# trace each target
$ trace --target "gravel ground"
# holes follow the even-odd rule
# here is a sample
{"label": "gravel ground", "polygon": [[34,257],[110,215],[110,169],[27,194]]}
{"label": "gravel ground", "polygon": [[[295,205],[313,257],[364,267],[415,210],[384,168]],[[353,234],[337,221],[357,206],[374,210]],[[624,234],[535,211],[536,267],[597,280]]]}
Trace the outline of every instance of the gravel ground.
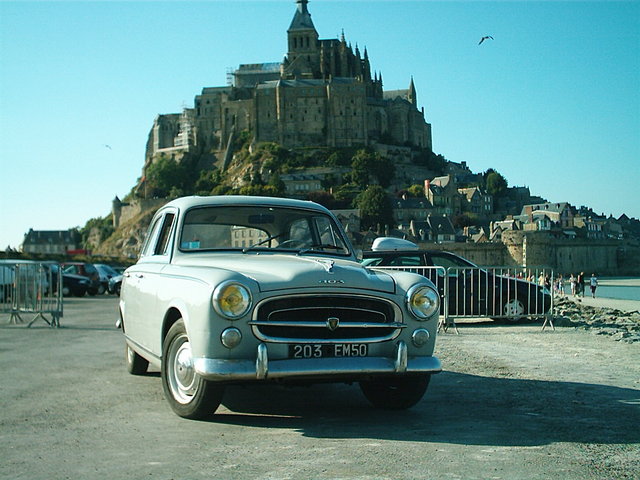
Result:
{"label": "gravel ground", "polygon": [[164,400],[157,371],[141,377],[129,376],[124,369],[122,336],[114,327],[116,298],[102,297],[68,300],[60,329],[52,329],[39,321],[31,328],[6,324],[7,317],[0,317],[0,478],[7,479],[339,479],[640,479],[640,342],[615,341],[615,335],[598,334],[581,312],[560,317],[555,330],[541,331],[541,324],[504,325],[488,321],[458,322],[460,334],[440,334],[436,349],[446,371],[434,377],[425,398],[410,411],[389,413],[371,408],[355,385],[328,385],[291,389],[271,385],[229,388],[223,404],[212,422],[186,421],[173,414]]}

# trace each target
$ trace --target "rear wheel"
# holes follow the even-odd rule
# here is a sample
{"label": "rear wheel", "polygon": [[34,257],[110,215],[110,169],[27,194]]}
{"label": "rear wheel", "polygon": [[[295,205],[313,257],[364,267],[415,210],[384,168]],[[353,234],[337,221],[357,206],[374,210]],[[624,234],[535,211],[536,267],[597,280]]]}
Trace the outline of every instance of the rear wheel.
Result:
{"label": "rear wheel", "polygon": [[503,314],[506,318],[507,321],[513,322],[517,322],[521,320],[524,315],[525,310],[523,302],[516,298],[509,300],[504,304],[503,309]]}
{"label": "rear wheel", "polygon": [[421,400],[425,393],[432,375],[428,374],[423,375],[410,375],[394,377],[387,377],[360,382],[360,388],[367,399],[374,407],[389,410],[400,410],[410,408],[416,404]]}
{"label": "rear wheel", "polygon": [[224,387],[205,380],[196,373],[194,368],[190,342],[182,319],[179,319],[170,329],[164,341],[161,373],[164,392],[169,404],[176,414],[182,417],[192,419],[203,419],[211,416],[221,403],[224,392]]}

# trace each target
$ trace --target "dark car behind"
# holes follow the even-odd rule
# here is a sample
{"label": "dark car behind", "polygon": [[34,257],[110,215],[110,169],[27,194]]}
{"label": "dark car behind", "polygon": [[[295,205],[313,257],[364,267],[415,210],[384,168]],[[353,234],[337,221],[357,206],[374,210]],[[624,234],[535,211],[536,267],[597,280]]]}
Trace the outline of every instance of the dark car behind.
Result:
{"label": "dark car behind", "polygon": [[89,278],[90,284],[87,292],[90,295],[95,295],[99,293],[104,293],[105,290],[101,282],[99,273],[94,264],[82,262],[69,262],[61,264],[64,273],[78,275]]}
{"label": "dark car behind", "polygon": [[[79,275],[62,272],[62,294],[65,296],[73,296],[82,297],[87,293],[91,285],[91,280],[87,277]],[[52,284],[57,287],[58,282],[57,280],[60,270],[57,264],[48,265],[51,270]]]}
{"label": "dark car behind", "polygon": [[[370,267],[388,267],[406,269],[422,274],[435,283],[443,300],[446,288],[448,314],[455,316],[485,316],[495,318],[501,317],[516,320],[526,316],[544,315],[551,308],[551,294],[544,284],[540,285],[532,281],[519,278],[515,270],[496,268],[483,268],[453,253],[437,250],[419,250],[413,243],[397,239],[386,243],[378,242],[378,246],[374,243],[375,250],[364,252],[362,263]],[[393,246],[400,247],[393,250]]]}

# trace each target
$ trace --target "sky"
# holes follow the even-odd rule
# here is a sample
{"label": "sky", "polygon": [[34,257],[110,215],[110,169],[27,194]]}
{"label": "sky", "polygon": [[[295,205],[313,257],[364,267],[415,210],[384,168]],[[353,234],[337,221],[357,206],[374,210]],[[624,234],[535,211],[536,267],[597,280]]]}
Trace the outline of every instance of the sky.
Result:
{"label": "sky", "polygon": [[[343,30],[352,47],[367,48],[372,70],[382,74],[385,90],[405,89],[413,76],[419,105],[432,127],[434,151],[455,162],[465,162],[475,173],[494,168],[508,180],[509,186],[524,186],[550,201],[590,206],[597,214],[640,216],[640,0],[623,2],[603,1],[490,1],[310,0],[308,7],[320,39],[338,38]],[[84,225],[90,218],[108,216],[114,196],[124,197],[140,178],[148,134],[156,114],[178,113],[185,107],[193,107],[194,98],[205,87],[225,86],[227,70],[245,63],[280,62],[286,53],[286,31],[295,13],[295,0],[107,1],[0,1],[0,249],[19,246],[28,230],[63,230]],[[494,38],[477,44],[487,34]]]}

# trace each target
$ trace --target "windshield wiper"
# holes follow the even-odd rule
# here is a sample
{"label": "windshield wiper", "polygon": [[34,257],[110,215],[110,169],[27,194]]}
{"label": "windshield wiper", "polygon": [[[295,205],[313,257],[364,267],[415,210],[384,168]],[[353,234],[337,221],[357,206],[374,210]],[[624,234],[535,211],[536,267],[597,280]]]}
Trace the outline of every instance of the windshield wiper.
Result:
{"label": "windshield wiper", "polygon": [[338,246],[331,244],[319,244],[315,245],[312,245],[309,247],[301,249],[297,252],[297,255],[299,255],[313,251],[317,251],[321,249],[341,250],[344,251],[346,247],[342,246]]}
{"label": "windshield wiper", "polygon": [[255,247],[262,245],[280,237],[284,234],[283,233],[279,233],[279,234],[271,236],[263,240],[249,246],[250,247],[243,248],[242,253],[246,253]]}

